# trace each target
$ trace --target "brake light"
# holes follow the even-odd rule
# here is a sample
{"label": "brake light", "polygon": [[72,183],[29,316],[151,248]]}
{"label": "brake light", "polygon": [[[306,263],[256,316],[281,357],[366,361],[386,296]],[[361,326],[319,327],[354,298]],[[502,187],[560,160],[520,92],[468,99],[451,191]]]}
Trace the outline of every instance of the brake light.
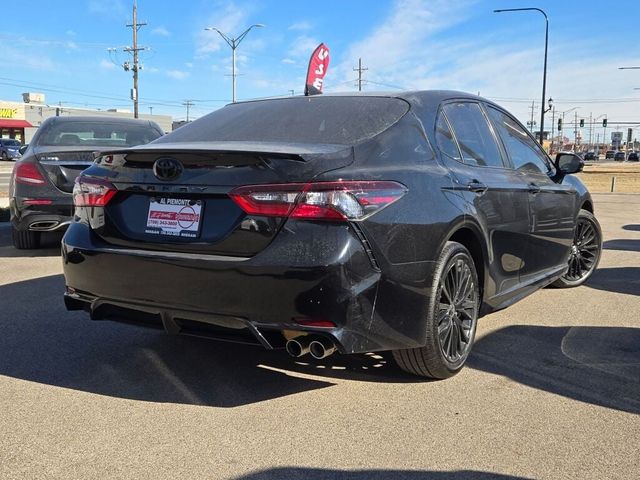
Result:
{"label": "brake light", "polygon": [[15,165],[13,173],[16,184],[17,183],[25,184],[34,186],[41,185],[45,184],[45,179],[41,173],[36,165],[32,163],[25,163],[19,162]]}
{"label": "brake light", "polygon": [[306,219],[349,221],[363,220],[398,200],[408,191],[403,184],[391,181],[337,181],[333,182],[301,183],[242,186],[231,191],[229,195],[247,214],[267,216],[289,216],[293,218]]}
{"label": "brake light", "polygon": [[80,176],[76,179],[73,191],[73,195],[74,205],[78,207],[104,207],[113,197],[117,191],[114,185],[104,180],[84,176]]}

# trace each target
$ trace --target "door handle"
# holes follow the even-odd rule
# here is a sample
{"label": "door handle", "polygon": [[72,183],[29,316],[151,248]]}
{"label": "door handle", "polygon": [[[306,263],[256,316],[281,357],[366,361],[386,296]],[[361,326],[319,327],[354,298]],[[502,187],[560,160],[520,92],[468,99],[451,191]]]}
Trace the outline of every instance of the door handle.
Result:
{"label": "door handle", "polygon": [[541,190],[541,188],[536,184],[532,182],[528,185],[529,192],[535,194],[539,193]]}
{"label": "door handle", "polygon": [[483,183],[476,180],[471,180],[467,185],[468,190],[475,193],[483,193],[487,191],[488,189],[487,185]]}

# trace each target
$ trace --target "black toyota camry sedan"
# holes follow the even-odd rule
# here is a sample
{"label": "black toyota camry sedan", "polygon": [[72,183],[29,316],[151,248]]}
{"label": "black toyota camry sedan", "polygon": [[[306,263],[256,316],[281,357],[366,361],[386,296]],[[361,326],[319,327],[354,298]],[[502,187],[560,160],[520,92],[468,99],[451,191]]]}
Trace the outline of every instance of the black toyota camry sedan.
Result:
{"label": "black toyota camry sedan", "polygon": [[73,116],[62,116],[48,118],[42,123],[22,157],[15,165],[10,182],[10,206],[13,244],[18,249],[38,248],[41,232],[62,230],[71,222],[73,214],[72,192],[75,179],[81,171],[91,164],[98,153],[107,149],[129,147],[150,142],[163,134],[159,126],[153,122],[125,118]]}
{"label": "black toyota camry sedan", "polygon": [[470,353],[479,316],[508,306],[544,286],[572,287],[582,284],[595,270],[601,252],[601,233],[587,189],[573,174],[582,167],[579,156],[561,153],[552,162],[524,127],[502,107],[479,97],[453,91],[428,91],[393,94],[331,95],[260,100],[231,104],[147,145],[105,153],[77,179],[74,189],[75,217],[62,242],[67,308],[88,310],[92,319],[111,319],[164,328],[168,332],[255,343],[269,349],[284,348],[294,357],[389,351],[402,369],[417,375],[442,379],[459,372]]}

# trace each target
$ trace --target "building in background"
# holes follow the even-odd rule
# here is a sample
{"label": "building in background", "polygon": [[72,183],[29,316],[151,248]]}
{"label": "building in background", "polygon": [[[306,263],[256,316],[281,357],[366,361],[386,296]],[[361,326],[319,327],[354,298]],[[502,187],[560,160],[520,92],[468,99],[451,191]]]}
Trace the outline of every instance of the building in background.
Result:
{"label": "building in background", "polygon": [[[85,115],[111,117],[120,117],[133,118],[131,111],[118,109],[100,110],[86,109],[47,105],[44,94],[36,93],[24,93],[22,102],[16,102],[0,100],[0,137],[17,139],[23,143],[29,143],[38,128],[45,119],[54,116],[80,116]],[[173,120],[170,115],[162,115],[140,114],[138,118],[154,121],[166,132],[171,132]]]}

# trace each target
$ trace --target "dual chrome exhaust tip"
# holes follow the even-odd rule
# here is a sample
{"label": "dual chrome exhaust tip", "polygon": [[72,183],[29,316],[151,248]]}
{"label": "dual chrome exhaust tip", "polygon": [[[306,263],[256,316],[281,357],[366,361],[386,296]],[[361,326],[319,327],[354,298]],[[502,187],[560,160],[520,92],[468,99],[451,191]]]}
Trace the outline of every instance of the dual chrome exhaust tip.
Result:
{"label": "dual chrome exhaust tip", "polygon": [[314,336],[308,336],[304,335],[288,340],[285,347],[288,354],[296,359],[310,353],[312,357],[319,360],[326,358],[333,354],[338,349],[331,340],[322,337]]}

